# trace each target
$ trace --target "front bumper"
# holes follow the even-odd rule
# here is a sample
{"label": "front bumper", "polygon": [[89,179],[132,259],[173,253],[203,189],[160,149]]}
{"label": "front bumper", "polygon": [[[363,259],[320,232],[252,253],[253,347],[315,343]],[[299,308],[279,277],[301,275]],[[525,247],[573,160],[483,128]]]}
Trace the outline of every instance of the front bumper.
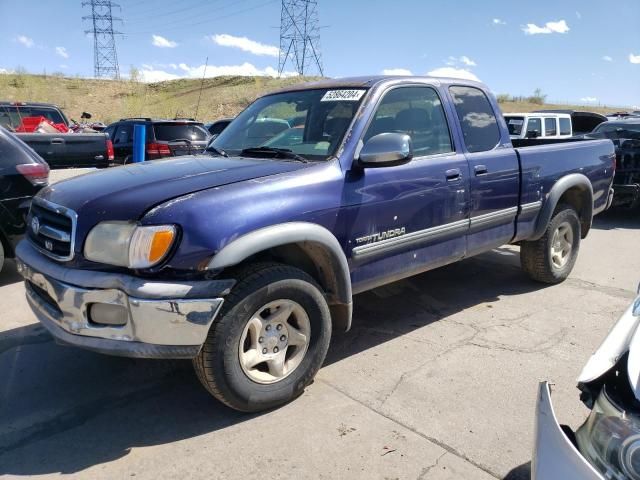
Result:
{"label": "front bumper", "polygon": [[561,479],[566,480],[606,480],[603,476],[585,459],[566,435],[560,426],[555,415],[551,401],[551,394],[548,382],[541,382],[538,390],[535,435],[535,441],[532,461],[531,480]]}
{"label": "front bumper", "polygon": [[[17,268],[24,278],[28,303],[38,319],[60,343],[68,344],[103,353],[132,357],[155,358],[192,358],[197,355],[223,303],[223,295],[229,292],[233,282],[221,280],[209,280],[171,283],[147,281],[116,273],[80,271],[63,267],[45,257],[23,240],[17,247]],[[106,325],[92,320],[92,309],[94,305],[115,306],[125,320],[122,325]],[[201,298],[204,291],[210,292],[210,297]]]}

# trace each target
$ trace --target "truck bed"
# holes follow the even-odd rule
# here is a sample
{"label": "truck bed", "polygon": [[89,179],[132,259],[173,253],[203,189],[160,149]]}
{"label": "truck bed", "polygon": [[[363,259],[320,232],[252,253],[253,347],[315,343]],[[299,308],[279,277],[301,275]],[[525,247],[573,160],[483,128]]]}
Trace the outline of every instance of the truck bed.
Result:
{"label": "truck bed", "polygon": [[[513,143],[520,162],[521,174],[521,204],[523,205],[546,200],[551,189],[560,178],[572,174],[580,174],[588,177],[593,188],[593,214],[597,214],[606,208],[607,201],[612,179],[611,173],[615,159],[611,157],[612,145],[611,140],[592,140],[579,137],[567,138],[569,139],[539,140],[514,140]],[[532,222],[526,223],[518,221],[516,240],[527,239],[533,232],[535,226]]]}

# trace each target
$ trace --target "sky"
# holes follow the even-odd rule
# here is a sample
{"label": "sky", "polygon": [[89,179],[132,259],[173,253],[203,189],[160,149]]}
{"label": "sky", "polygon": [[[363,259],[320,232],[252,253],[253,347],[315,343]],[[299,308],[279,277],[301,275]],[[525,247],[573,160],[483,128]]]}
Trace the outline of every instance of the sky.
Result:
{"label": "sky", "polygon": [[[336,77],[375,74],[447,75],[481,79],[497,94],[530,95],[538,87],[552,101],[593,105],[610,105],[640,108],[640,0],[539,0],[535,1],[506,0],[318,0],[321,51],[325,76]],[[128,76],[133,66],[145,82],[185,77],[201,78],[208,57],[206,76],[233,74],[256,75],[277,75],[281,0],[120,0],[113,14],[123,19],[114,26],[125,35],[116,37],[117,53],[122,76]],[[91,24],[81,18],[90,14],[89,7],[81,7],[81,0],[31,1],[0,0],[0,73],[20,68],[32,73],[59,72],[71,76],[93,76],[93,38],[84,32]],[[296,69],[290,65],[285,70],[290,75]]]}

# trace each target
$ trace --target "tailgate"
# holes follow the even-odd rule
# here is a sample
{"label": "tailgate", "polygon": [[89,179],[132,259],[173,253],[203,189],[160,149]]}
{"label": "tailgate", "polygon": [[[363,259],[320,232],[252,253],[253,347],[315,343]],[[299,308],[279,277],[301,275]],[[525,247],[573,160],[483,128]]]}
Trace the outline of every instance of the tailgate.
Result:
{"label": "tailgate", "polygon": [[168,142],[169,147],[171,152],[173,156],[190,155],[199,154],[205,151],[206,146],[206,142],[195,142],[177,141],[175,142]]}
{"label": "tailgate", "polygon": [[35,133],[31,134],[16,134],[28,144],[49,164],[50,168],[87,167],[102,167],[108,164],[107,154],[106,133],[88,133],[46,134]]}

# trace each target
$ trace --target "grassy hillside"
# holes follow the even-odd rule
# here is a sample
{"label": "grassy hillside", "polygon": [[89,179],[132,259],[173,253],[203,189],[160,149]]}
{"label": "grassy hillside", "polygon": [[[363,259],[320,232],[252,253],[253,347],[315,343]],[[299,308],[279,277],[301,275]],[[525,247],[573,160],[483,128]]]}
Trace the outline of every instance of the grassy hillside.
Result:
{"label": "grassy hillside", "polygon": [[[55,103],[63,108],[69,117],[78,119],[82,111],[91,111],[94,119],[108,123],[123,117],[134,116],[145,116],[171,118],[175,116],[194,117],[201,81],[196,79],[183,79],[150,84],[128,81],[116,81],[36,75],[18,73],[14,74],[0,74],[0,100],[21,101],[35,101]],[[223,117],[234,116],[256,97],[284,86],[302,82],[310,79],[292,78],[277,79],[265,77],[218,77],[205,79],[197,119],[207,122]],[[505,101],[500,103],[504,112],[529,111],[542,108],[576,108],[606,113],[619,110],[619,108],[567,106],[547,104],[543,105],[522,101]]]}

